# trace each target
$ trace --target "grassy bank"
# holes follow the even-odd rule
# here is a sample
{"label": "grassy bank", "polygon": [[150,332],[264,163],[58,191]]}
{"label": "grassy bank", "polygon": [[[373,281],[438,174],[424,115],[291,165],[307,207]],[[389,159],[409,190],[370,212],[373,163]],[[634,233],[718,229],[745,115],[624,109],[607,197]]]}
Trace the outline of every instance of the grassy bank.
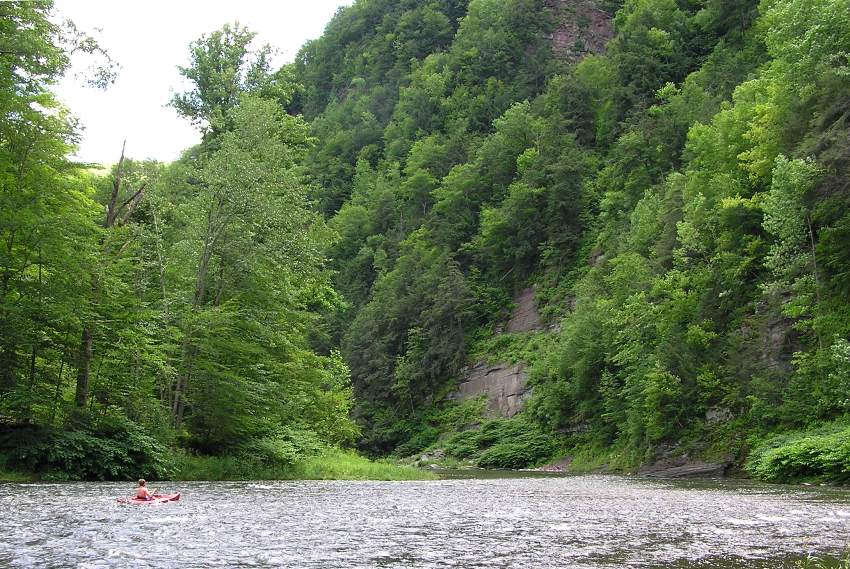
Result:
{"label": "grassy bank", "polygon": [[36,476],[33,474],[10,468],[7,465],[7,460],[5,456],[0,453],[0,483],[5,482],[30,482],[36,480]]}
{"label": "grassy bank", "polygon": [[795,569],[850,569],[850,551],[847,551],[839,558],[812,556],[808,556],[796,561],[792,567]]}
{"label": "grassy bank", "polygon": [[6,468],[0,468],[0,483],[5,482],[31,482],[36,479],[33,474],[5,469]]}
{"label": "grassy bank", "polygon": [[[179,450],[170,455],[165,462],[168,466],[165,475],[156,479],[221,481],[230,480],[423,480],[437,479],[434,474],[424,470],[383,460],[372,461],[354,452],[337,449],[327,449],[290,464],[270,464],[242,455],[208,456],[190,454]],[[58,470],[30,471],[8,467],[5,455],[0,454],[0,482],[31,482],[39,480],[64,481],[71,480],[118,480],[136,478],[123,476],[111,477],[88,477],[70,476]]]}
{"label": "grassy bank", "polygon": [[331,450],[322,454],[285,466],[266,466],[248,461],[241,457],[229,456],[212,456],[182,455],[176,460],[175,480],[211,480],[215,481],[232,480],[424,480],[437,478],[434,474],[408,466],[400,466],[387,461],[371,461],[351,451]]}

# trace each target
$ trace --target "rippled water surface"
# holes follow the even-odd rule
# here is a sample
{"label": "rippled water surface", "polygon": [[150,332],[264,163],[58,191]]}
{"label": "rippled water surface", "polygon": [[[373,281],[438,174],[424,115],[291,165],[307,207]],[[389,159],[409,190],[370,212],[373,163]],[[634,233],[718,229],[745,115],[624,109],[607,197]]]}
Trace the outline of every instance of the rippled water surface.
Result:
{"label": "rippled water surface", "polygon": [[163,483],[160,488],[184,492],[181,502],[143,506],[117,505],[115,497],[131,493],[131,484],[99,483],[0,485],[0,566],[21,567],[459,567],[544,567],[597,568],[634,567],[781,567],[793,557],[808,554],[839,556],[850,543],[850,490],[714,482],[679,483],[604,476],[452,480],[411,482],[321,482]]}

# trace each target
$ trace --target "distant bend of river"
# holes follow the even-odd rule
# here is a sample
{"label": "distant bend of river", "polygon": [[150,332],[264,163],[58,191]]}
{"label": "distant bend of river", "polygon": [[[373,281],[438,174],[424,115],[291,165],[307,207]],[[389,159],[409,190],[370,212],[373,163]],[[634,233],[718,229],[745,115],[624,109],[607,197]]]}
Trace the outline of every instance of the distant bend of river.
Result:
{"label": "distant bend of river", "polygon": [[760,485],[740,482],[671,482],[597,475],[589,476],[396,482],[303,481],[293,482],[163,483],[158,486],[184,492],[181,502],[138,506],[118,505],[115,497],[131,493],[132,483],[0,484],[0,567],[141,567],[446,568],[580,568],[665,567],[687,568],[792,567],[800,555],[813,554],[837,557],[850,545],[850,490]]}

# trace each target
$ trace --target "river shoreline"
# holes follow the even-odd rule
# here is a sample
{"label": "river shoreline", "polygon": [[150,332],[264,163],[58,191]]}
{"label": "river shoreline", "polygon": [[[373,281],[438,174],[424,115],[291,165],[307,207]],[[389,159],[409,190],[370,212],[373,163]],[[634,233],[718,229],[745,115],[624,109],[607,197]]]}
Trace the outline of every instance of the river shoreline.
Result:
{"label": "river shoreline", "polygon": [[[641,472],[623,472],[604,470],[577,472],[566,470],[557,470],[544,467],[508,470],[504,469],[486,469],[475,467],[452,467],[416,468],[382,463],[369,469],[359,468],[340,471],[329,463],[323,464],[319,461],[310,461],[312,473],[297,477],[294,471],[279,471],[276,475],[266,472],[256,477],[234,476],[205,476],[201,473],[188,477],[174,476],[169,482],[242,482],[255,481],[278,482],[317,481],[407,481],[476,480],[526,478],[575,477],[594,475],[605,475],[633,479],[704,482],[753,483],[792,488],[807,487],[829,487],[842,489],[850,486],[838,482],[813,479],[782,483],[760,481],[740,473],[721,476],[666,476]],[[0,484],[54,482],[104,482],[99,480],[59,480],[41,477],[36,473],[0,470]]]}
{"label": "river shoreline", "polygon": [[[217,456],[202,456],[176,452],[171,458],[175,465],[170,480],[179,481],[235,481],[256,480],[279,481],[310,480],[366,480],[381,481],[432,480],[439,477],[432,472],[383,460],[371,460],[351,451],[331,450],[319,455],[307,457],[292,464],[282,465],[264,465],[250,462],[243,457],[231,455]],[[100,481],[95,479],[74,480],[57,473],[48,472],[44,473],[22,471],[0,468],[0,482],[49,482]]]}

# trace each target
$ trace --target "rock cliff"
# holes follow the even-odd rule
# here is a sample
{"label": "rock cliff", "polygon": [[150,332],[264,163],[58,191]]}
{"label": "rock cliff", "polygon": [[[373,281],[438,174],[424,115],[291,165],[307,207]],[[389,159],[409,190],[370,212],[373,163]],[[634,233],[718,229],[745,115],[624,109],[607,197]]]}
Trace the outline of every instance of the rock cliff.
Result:
{"label": "rock cliff", "polygon": [[551,36],[553,51],[560,58],[577,61],[587,55],[601,53],[607,43],[613,36],[612,18],[609,13],[599,8],[593,0],[549,0],[548,5],[553,10],[556,26]]}
{"label": "rock cliff", "polygon": [[487,397],[487,411],[491,416],[512,417],[519,412],[525,399],[529,396],[531,391],[527,386],[528,377],[523,364],[501,364],[489,365],[484,362],[480,362],[469,368],[464,379],[460,384],[457,391],[450,396],[451,399],[464,400],[470,399],[483,395]]}

